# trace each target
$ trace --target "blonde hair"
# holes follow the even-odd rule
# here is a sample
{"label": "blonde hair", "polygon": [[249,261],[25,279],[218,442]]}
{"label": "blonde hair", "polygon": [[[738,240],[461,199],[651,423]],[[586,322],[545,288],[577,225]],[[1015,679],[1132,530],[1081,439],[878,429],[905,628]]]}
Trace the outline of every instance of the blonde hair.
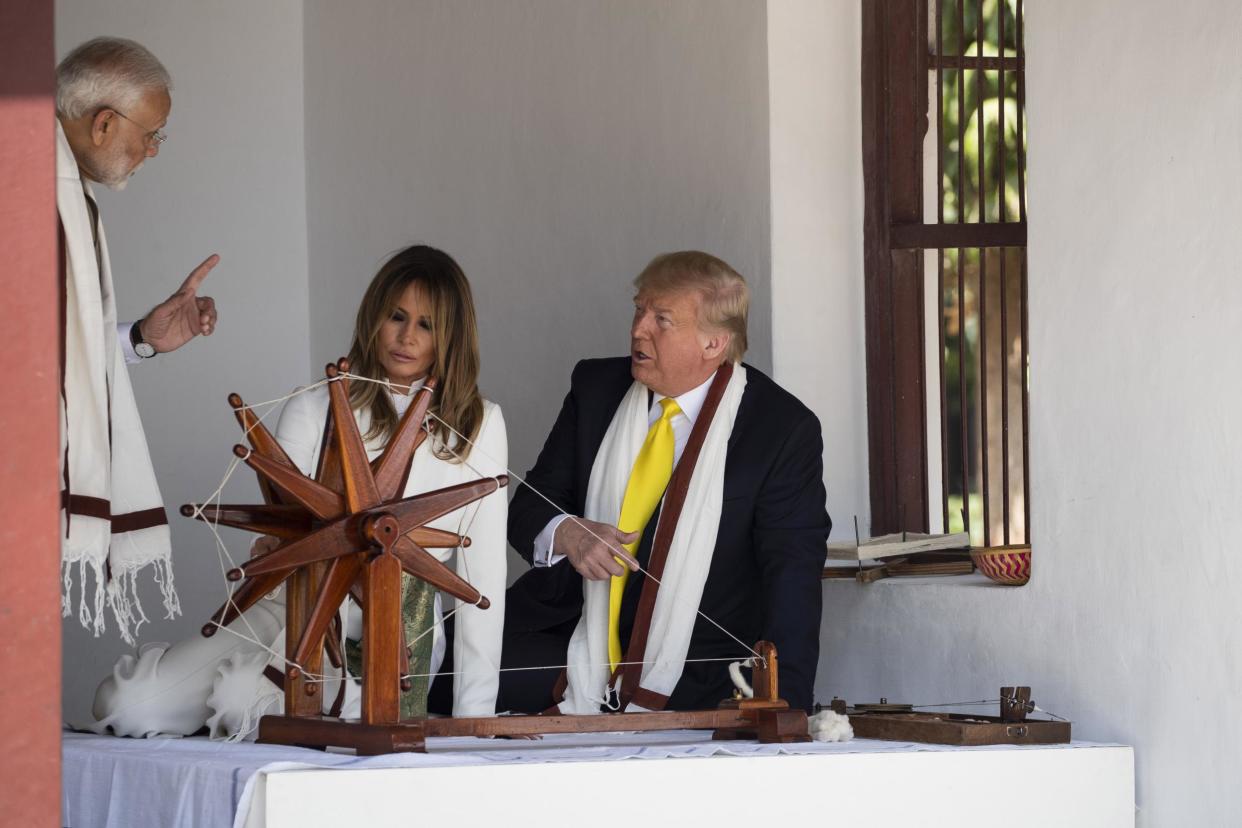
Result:
{"label": "blonde hair", "polygon": [[723,260],[701,251],[680,251],[660,255],[653,259],[633,282],[638,292],[646,291],[659,295],[697,289],[702,297],[699,318],[700,326],[706,329],[724,331],[732,335],[724,357],[731,362],[740,362],[747,349],[747,324],[749,304],[749,292],[745,279]]}
{"label": "blonde hair", "polygon": [[[370,284],[358,309],[349,357],[351,372],[376,379],[387,378],[379,357],[380,327],[391,317],[408,286],[417,285],[431,309],[431,327],[436,357],[430,373],[439,381],[429,409],[440,419],[432,421],[431,431],[436,440],[435,456],[448,460],[464,461],[471,449],[469,441],[449,450],[454,443],[453,430],[474,442],[481,427],[484,406],[477,385],[480,364],[476,316],[469,282],[460,267],[447,253],[425,245],[415,245],[399,251],[383,264]],[[350,384],[350,401],[354,409],[370,411],[371,421],[365,440],[390,439],[400,419],[384,385],[359,382]]]}

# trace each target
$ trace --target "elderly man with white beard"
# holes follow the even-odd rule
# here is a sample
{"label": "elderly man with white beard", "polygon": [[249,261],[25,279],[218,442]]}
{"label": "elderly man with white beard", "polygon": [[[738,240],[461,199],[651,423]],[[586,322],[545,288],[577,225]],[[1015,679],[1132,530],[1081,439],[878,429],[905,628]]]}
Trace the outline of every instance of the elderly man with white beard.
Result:
{"label": "elderly man with white beard", "polygon": [[[214,253],[194,269],[175,293],[136,323],[118,325],[108,249],[90,181],[120,191],[147,159],[158,155],[171,108],[171,78],[159,60],[140,44],[125,39],[98,37],[72,50],[57,67],[57,197],[61,239],[61,422],[63,611],[73,612],[72,585],[75,570],[81,589],[77,612],[80,622],[98,636],[105,628],[105,603],[111,607],[122,637],[129,642],[144,613],[138,601],[137,574],[152,566],[170,617],[180,611],[172,580],[169,528],[125,365],[177,349],[196,336],[212,334],[218,317],[212,299],[197,295],[199,286],[219,259]],[[94,575],[95,587],[88,600],[88,572]]]}

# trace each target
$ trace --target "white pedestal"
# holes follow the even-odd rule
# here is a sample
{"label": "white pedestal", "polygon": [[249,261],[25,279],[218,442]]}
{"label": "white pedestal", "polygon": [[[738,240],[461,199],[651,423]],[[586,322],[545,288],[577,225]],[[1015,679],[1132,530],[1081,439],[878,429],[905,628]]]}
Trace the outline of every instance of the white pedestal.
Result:
{"label": "white pedestal", "polygon": [[[648,826],[929,826],[1088,827],[1134,826],[1134,780],[1132,748],[1084,745],[1043,749],[935,750],[783,756],[714,757],[454,767],[291,771],[266,775],[265,792],[257,792],[249,825],[273,828],[351,825],[362,816],[371,828],[419,825],[589,826],[593,828]],[[622,791],[626,805],[608,805]],[[854,742],[855,749],[878,743]]]}

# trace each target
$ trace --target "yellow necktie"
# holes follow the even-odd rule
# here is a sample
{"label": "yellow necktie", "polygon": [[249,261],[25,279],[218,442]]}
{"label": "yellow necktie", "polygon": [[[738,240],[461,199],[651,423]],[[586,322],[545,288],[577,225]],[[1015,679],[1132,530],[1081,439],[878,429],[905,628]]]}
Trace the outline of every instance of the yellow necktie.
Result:
{"label": "yellow necktie", "polygon": [[[655,510],[668,484],[673,468],[675,441],[671,418],[681,411],[675,399],[668,397],[660,400],[663,411],[659,420],[651,426],[634,463],[625,491],[618,526],[623,532],[642,532]],[[612,576],[610,585],[608,641],[610,668],[615,670],[622,657],[619,629],[621,603],[629,572],[628,568],[621,576]],[[641,541],[641,533],[639,539],[623,548],[632,556]]]}

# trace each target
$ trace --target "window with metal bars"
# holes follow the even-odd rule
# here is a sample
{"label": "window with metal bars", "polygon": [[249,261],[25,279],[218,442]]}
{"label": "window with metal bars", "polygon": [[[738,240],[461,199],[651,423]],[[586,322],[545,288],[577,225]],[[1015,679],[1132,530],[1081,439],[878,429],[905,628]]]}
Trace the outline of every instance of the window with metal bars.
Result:
{"label": "window with metal bars", "polygon": [[1024,73],[1022,0],[864,0],[862,81],[865,202],[866,335],[872,534],[900,531],[967,531],[974,546],[1029,543],[1027,312]]}

